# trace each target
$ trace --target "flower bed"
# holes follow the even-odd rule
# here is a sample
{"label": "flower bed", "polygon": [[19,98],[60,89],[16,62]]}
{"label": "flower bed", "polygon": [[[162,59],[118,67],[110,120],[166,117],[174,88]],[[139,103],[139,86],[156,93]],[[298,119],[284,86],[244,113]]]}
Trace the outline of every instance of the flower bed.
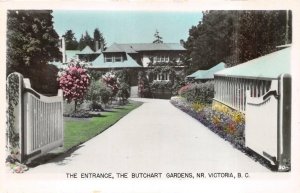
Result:
{"label": "flower bed", "polygon": [[171,102],[172,104],[201,122],[203,124],[211,130],[226,140],[232,143],[236,147],[240,148],[244,146],[244,131],[245,121],[244,116],[240,113],[229,109],[219,104],[217,105],[204,104],[196,102],[188,102],[185,98],[181,97],[172,97]]}
{"label": "flower bed", "polygon": [[188,102],[185,98],[176,96],[178,97],[172,97],[170,102],[176,107],[188,114],[199,121],[208,128],[215,133],[227,141],[228,141],[236,148],[243,152],[250,157],[256,161],[257,161],[266,167],[272,170],[276,169],[266,160],[254,152],[249,149],[245,147],[245,137],[244,133],[245,127],[245,118],[243,114],[215,101],[212,105],[208,104],[203,104],[195,102]]}

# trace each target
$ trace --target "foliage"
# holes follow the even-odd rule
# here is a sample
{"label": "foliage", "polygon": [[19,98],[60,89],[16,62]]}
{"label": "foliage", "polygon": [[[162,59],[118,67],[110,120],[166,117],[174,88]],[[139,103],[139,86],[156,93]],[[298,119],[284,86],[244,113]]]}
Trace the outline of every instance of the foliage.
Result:
{"label": "foliage", "polygon": [[100,92],[101,102],[106,105],[110,100],[113,95],[113,91],[112,91],[111,87],[110,87],[105,83],[102,81],[100,81]]}
{"label": "foliage", "polygon": [[[59,37],[53,28],[52,11],[48,10],[36,11],[30,10],[9,10],[7,13],[7,75],[13,72],[20,72],[25,78],[30,78],[33,88],[38,91],[43,93],[47,93],[47,84],[50,82],[46,82],[44,78],[45,72],[44,68],[48,68],[47,64],[50,61],[61,58],[61,54],[58,47]],[[56,74],[52,71],[48,71],[48,76],[56,77]],[[43,89],[46,84],[46,89]]]}
{"label": "foliage", "polygon": [[74,34],[72,30],[67,30],[65,34],[63,36],[65,39],[65,49],[68,50],[77,50],[78,46],[78,42],[75,37],[75,32]]}
{"label": "foliage", "polygon": [[76,60],[72,60],[68,63],[66,68],[62,69],[58,76],[58,80],[60,88],[63,90],[63,94],[68,103],[69,103],[74,100],[75,104],[75,112],[76,110],[77,104],[83,100],[85,94],[86,94],[88,87],[90,84],[90,78],[86,71],[85,67],[87,64]]}
{"label": "foliage", "polygon": [[105,84],[111,89],[112,93],[112,97],[115,97],[118,91],[118,86],[119,88],[117,77],[115,73],[115,72],[110,71],[112,72],[108,72],[102,76],[102,79]]}
{"label": "foliage", "polygon": [[179,95],[187,99],[187,101],[192,102],[197,102],[211,104],[214,96],[214,85],[213,81],[208,81],[210,82],[202,83],[195,83],[189,84],[181,88],[178,93],[179,93]]}
{"label": "foliage", "polygon": [[117,97],[121,98],[121,99],[123,103],[124,104],[126,100],[130,97],[130,86],[126,83],[122,82],[121,84],[120,82],[120,86],[117,94]]}
{"label": "foliage", "polygon": [[[276,46],[291,42],[291,13],[289,13],[289,18],[288,25],[286,25],[286,17],[287,11],[209,11],[203,12],[203,19],[197,26],[193,26],[189,31],[189,37],[185,43],[185,47],[187,50],[186,57],[186,61],[190,61],[189,73],[201,69],[205,70],[220,62],[225,62],[232,65],[236,65],[269,53],[275,50]],[[288,35],[286,37],[286,30],[287,26],[289,29]]]}
{"label": "foliage", "polygon": [[238,112],[229,108],[224,105],[218,104],[213,106],[196,102],[189,103],[185,98],[179,97],[172,97],[171,103],[183,111],[187,113],[198,120],[207,127],[219,135],[226,140],[230,142],[235,146],[239,148],[244,147],[245,139],[244,133],[245,127],[245,119],[244,115],[240,112]]}
{"label": "foliage", "polygon": [[94,45],[93,38],[89,35],[90,34],[86,31],[84,35],[82,33],[82,35],[79,41],[78,48],[79,50],[83,50],[86,46],[89,46],[92,50],[94,47]]}
{"label": "foliage", "polygon": [[121,70],[115,71],[115,73],[117,77],[118,82],[121,83],[125,83],[129,85],[130,87],[130,74],[128,69],[123,69]]}
{"label": "foliage", "polygon": [[158,43],[163,43],[162,38],[159,34],[158,30],[157,29],[154,35],[155,39],[153,42],[153,43],[160,44]]}
{"label": "foliage", "polygon": [[148,98],[146,97],[151,97],[151,91],[149,81],[146,75],[146,72],[144,71],[140,71],[138,74],[138,93],[139,97],[145,98],[144,97],[145,97]]}
{"label": "foliage", "polygon": [[90,101],[92,102],[92,106],[98,104],[96,103],[100,103],[101,99],[101,89],[102,89],[100,81],[98,80],[91,79],[91,82],[88,88],[87,92],[85,96],[85,99]]}
{"label": "foliage", "polygon": [[87,72],[90,76],[91,80],[97,80],[101,79],[104,73],[104,72],[93,70],[95,69],[87,69]]}
{"label": "foliage", "polygon": [[15,130],[15,114],[14,116],[15,107],[19,102],[20,93],[19,92],[19,76],[16,74],[11,74],[8,78],[6,88],[6,99],[8,103],[7,108],[6,114],[7,120],[6,124],[7,126],[7,138],[9,141],[8,148],[19,148],[19,135]]}
{"label": "foliage", "polygon": [[[94,31],[93,41],[96,46],[96,42],[98,42],[98,46],[99,50],[101,48],[101,44],[102,44],[104,49],[106,45],[106,43],[102,33],[100,32],[99,28],[96,28]],[[96,49],[96,47],[94,51],[98,51]]]}
{"label": "foliage", "polygon": [[88,112],[90,111],[81,109],[74,112],[69,113],[71,114],[64,114],[65,117],[82,118],[90,118],[94,116]]}
{"label": "foliage", "polygon": [[11,154],[6,158],[6,166],[9,167],[10,171],[13,173],[23,173],[28,170],[28,167],[25,165],[20,163],[17,158],[19,153],[18,149],[17,151],[13,151],[9,153]]}
{"label": "foliage", "polygon": [[8,104],[7,105],[6,116],[7,134],[6,138],[8,141],[7,147],[8,155],[6,159],[6,164],[13,173],[22,173],[27,170],[28,170],[27,166],[22,164],[19,162],[20,156],[20,152],[19,135],[16,131],[15,124],[15,108],[19,103],[19,96],[20,98],[19,88],[20,76],[17,75],[19,74],[13,73],[8,76],[6,88],[6,100]]}
{"label": "foliage", "polygon": [[172,86],[172,82],[170,81],[153,81],[150,85],[151,90],[154,91],[158,89],[166,89],[171,90]]}
{"label": "foliage", "polygon": [[106,43],[103,35],[100,31],[99,28],[96,28],[93,33],[93,37],[92,38],[86,30],[85,34],[82,34],[80,40],[79,40],[77,49],[81,50],[85,48],[87,46],[89,46],[92,50],[97,51],[96,48],[96,44],[98,41],[98,48],[101,48],[101,43],[105,49]]}
{"label": "foliage", "polygon": [[[152,92],[156,90],[157,89],[167,89],[171,91],[172,95],[177,95],[178,90],[184,83],[185,74],[183,70],[179,70],[175,67],[177,67],[177,62],[172,60],[173,61],[167,62],[157,62],[154,64],[152,60],[149,64],[150,68],[147,70],[147,74],[149,78],[149,81],[152,82],[151,87]],[[155,78],[157,74],[168,74],[169,76],[169,81],[153,81]]]}

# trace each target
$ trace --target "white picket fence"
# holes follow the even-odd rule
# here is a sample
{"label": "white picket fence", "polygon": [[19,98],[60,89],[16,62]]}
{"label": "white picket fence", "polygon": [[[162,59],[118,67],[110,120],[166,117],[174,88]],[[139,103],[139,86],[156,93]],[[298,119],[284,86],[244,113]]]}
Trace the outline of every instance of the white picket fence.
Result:
{"label": "white picket fence", "polygon": [[19,145],[20,143],[20,161],[27,163],[40,156],[58,147],[63,145],[64,132],[63,117],[63,97],[62,92],[63,91],[59,90],[57,96],[49,97],[42,95],[31,88],[30,80],[25,78],[19,73],[15,73],[13,74],[19,76],[20,82],[19,91],[20,103],[15,108],[15,113],[16,121],[14,130],[19,134],[20,138]]}

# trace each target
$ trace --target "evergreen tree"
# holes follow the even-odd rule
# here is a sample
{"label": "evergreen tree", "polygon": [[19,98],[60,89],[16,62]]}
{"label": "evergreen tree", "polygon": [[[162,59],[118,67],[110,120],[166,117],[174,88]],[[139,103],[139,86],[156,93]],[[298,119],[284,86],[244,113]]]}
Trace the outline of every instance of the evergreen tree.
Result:
{"label": "evergreen tree", "polygon": [[76,34],[71,30],[67,30],[65,34],[62,36],[65,38],[66,50],[76,50],[78,47],[78,43],[74,35]]}
{"label": "evergreen tree", "polygon": [[86,44],[85,43],[83,34],[82,34],[80,39],[78,43],[78,49],[81,50],[85,48]]}
{"label": "evergreen tree", "polygon": [[[97,41],[98,43],[98,49],[102,48],[101,47],[101,43],[102,44],[104,49],[106,45],[106,44],[105,40],[103,36],[103,35],[97,27],[94,31],[94,35],[93,40],[95,46]],[[95,47],[92,48],[96,50],[94,51],[97,51]]]}
{"label": "evergreen tree", "polygon": [[[189,32],[189,36],[185,44],[187,51],[187,57],[190,64],[188,73],[193,72],[199,69],[207,69],[220,62],[224,62],[230,65],[236,65],[269,53],[276,50],[276,46],[291,42],[291,29],[286,36],[287,25],[290,30],[291,28],[291,19],[286,20],[288,11],[207,11],[203,13],[203,20],[198,25],[191,28]],[[291,18],[290,12],[288,18]],[[289,40],[285,40],[287,36]]]}
{"label": "evergreen tree", "polygon": [[159,34],[158,30],[157,29],[154,35],[155,39],[153,42],[154,43],[158,43],[156,44],[163,43],[162,38]]}
{"label": "evergreen tree", "polygon": [[94,47],[93,38],[90,38],[92,37],[88,34],[87,30],[84,35],[82,34],[81,38],[80,38],[78,46],[79,50],[81,50],[85,48],[87,46],[89,46],[92,50]]}
{"label": "evergreen tree", "polygon": [[[44,75],[45,69],[50,68],[47,63],[56,59],[61,59],[61,54],[58,47],[59,37],[53,27],[52,15],[52,11],[48,10],[37,11],[27,10],[11,10],[7,12],[7,74],[15,71],[20,73],[31,80],[32,86],[35,89],[41,92],[48,92],[48,84]],[[56,78],[55,70],[50,70],[48,74],[47,80]]]}

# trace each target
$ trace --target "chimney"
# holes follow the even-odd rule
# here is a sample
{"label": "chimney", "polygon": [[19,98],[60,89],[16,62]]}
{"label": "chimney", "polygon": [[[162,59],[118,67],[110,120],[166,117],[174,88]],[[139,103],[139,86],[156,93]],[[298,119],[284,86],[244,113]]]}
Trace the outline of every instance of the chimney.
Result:
{"label": "chimney", "polygon": [[184,40],[182,38],[180,41],[180,45],[184,47]]}
{"label": "chimney", "polygon": [[102,42],[100,42],[100,47],[102,53],[104,50],[104,43]]}
{"label": "chimney", "polygon": [[95,41],[95,51],[98,51],[99,49],[99,42],[97,41]]}
{"label": "chimney", "polygon": [[66,50],[65,43],[65,39],[63,36],[61,39],[61,47],[62,59],[62,63],[65,63],[66,61]]}

